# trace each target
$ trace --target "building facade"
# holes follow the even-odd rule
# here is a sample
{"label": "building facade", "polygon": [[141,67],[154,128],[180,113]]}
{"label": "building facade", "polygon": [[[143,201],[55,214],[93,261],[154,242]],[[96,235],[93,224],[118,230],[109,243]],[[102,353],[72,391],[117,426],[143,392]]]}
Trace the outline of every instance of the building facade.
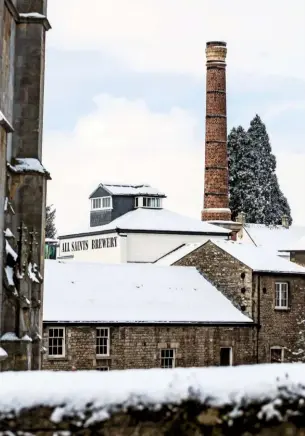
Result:
{"label": "building facade", "polygon": [[166,195],[149,185],[120,185],[100,184],[90,197],[90,227],[85,230],[59,236],[59,242],[57,252],[57,258],[66,260],[97,261],[107,263],[124,263],[133,262],[142,263],[153,262],[161,256],[184,243],[189,242],[205,241],[212,237],[219,238],[228,238],[231,232],[230,230],[179,214],[163,208],[162,201]]}
{"label": "building facade", "polygon": [[248,315],[257,325],[257,362],[262,363],[280,361],[298,361],[297,353],[300,348],[299,343],[300,335],[303,331],[305,295],[305,269],[260,247],[250,246],[229,241],[208,241],[174,262],[174,265],[194,266],[212,283],[243,313]]}
{"label": "building facade", "polygon": [[0,232],[5,236],[0,238],[0,348],[6,352],[6,359],[1,361],[0,370],[20,370],[39,369],[41,365],[42,314],[43,292],[45,221],[46,183],[49,175],[41,163],[42,155],[43,103],[45,50],[45,35],[50,26],[46,14],[46,0],[38,0],[30,2],[26,0],[0,0],[0,63],[1,67],[0,96]]}
{"label": "building facade", "polygon": [[110,265],[47,260],[45,281],[44,330],[44,344],[43,369],[60,370],[72,370],[98,369],[103,370],[132,368],[177,367],[248,364],[256,361],[256,332],[255,323],[238,309],[194,268],[130,264]]}

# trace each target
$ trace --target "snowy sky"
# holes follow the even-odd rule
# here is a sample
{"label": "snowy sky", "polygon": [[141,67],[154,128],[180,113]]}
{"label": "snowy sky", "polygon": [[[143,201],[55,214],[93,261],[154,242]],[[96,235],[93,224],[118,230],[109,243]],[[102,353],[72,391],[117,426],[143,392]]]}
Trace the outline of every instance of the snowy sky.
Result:
{"label": "snowy sky", "polygon": [[[241,123],[245,128],[257,112],[266,124],[277,159],[280,184],[290,203],[295,223],[305,224],[305,122],[305,0],[257,0],[255,4],[241,0],[110,0],[92,0],[86,12],[82,0],[50,0],[48,4],[48,15],[52,28],[47,35],[44,141],[44,163],[54,179],[48,185],[48,203],[53,203],[57,209],[57,225],[60,232],[88,224],[89,210],[88,196],[99,182],[147,182],[167,193],[166,207],[193,217],[200,217],[203,193],[205,89],[205,43],[209,40],[223,40],[228,42],[228,128]],[[302,189],[303,195],[297,193]]]}

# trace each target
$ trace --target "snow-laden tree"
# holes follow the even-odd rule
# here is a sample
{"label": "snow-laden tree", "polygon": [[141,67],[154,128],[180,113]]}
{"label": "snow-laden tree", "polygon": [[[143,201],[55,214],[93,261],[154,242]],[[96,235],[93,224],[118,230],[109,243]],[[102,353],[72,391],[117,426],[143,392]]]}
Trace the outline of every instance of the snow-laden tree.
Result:
{"label": "snow-laden tree", "polygon": [[46,207],[46,222],[45,233],[46,238],[54,239],[56,236],[57,231],[56,228],[55,224],[56,210],[57,209],[53,208],[53,205],[50,205]]}
{"label": "snow-laden tree", "polygon": [[276,174],[276,160],[272,152],[268,134],[265,125],[257,114],[250,123],[250,127],[247,132],[240,126],[231,130],[228,139],[229,175],[230,205],[232,212],[232,218],[235,219],[239,212],[245,212],[247,222],[264,224],[269,225],[276,225],[281,224],[283,215],[286,215],[289,223],[292,223],[290,208],[286,198],[283,194],[279,186]]}

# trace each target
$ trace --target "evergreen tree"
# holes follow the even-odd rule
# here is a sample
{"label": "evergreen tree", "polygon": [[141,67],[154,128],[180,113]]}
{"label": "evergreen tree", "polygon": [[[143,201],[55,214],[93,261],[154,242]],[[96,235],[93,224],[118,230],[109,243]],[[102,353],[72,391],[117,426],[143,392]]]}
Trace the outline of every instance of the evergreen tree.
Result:
{"label": "evergreen tree", "polygon": [[232,213],[232,218],[235,219],[239,212],[245,212],[247,222],[264,224],[269,225],[276,225],[281,224],[283,214],[287,216],[290,225],[292,221],[290,208],[287,200],[280,189],[275,171],[276,169],[276,160],[272,152],[268,134],[265,125],[257,114],[250,124],[250,127],[246,133],[242,127],[233,128],[228,138],[229,172],[230,206]]}
{"label": "evergreen tree", "polygon": [[57,231],[55,225],[56,209],[52,207],[54,206],[52,205],[46,207],[46,229],[45,227],[46,238],[54,239],[56,236]]}

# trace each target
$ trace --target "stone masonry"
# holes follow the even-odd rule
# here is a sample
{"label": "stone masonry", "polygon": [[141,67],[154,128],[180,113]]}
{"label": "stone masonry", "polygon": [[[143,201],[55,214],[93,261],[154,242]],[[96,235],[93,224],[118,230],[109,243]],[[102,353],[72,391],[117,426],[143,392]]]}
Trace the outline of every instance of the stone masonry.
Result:
{"label": "stone masonry", "polygon": [[[272,347],[278,347],[284,349],[284,361],[294,361],[299,359],[294,354],[298,349],[297,340],[305,330],[303,326],[305,298],[305,276],[294,274],[287,275],[271,273],[261,273],[255,272],[238,260],[209,241],[180,260],[174,265],[194,266],[226,296],[230,299],[235,306],[253,319],[257,326],[257,354],[259,363],[270,362],[270,351]],[[275,282],[283,282],[288,284],[289,296],[288,309],[276,309],[275,304]]]}
{"label": "stone masonry", "polygon": [[206,127],[205,150],[205,181],[204,208],[202,212],[202,220],[206,221],[211,220],[231,220],[231,213],[229,207],[228,184],[227,134],[226,101],[226,42],[207,42],[206,54],[207,59],[206,94]]}
{"label": "stone masonry", "polygon": [[46,0],[0,0],[0,64],[1,68],[0,85],[0,179],[0,232],[6,236],[0,240],[0,347],[8,353],[7,359],[0,363],[0,370],[28,370],[41,368],[42,340],[42,318],[45,221],[46,185],[49,175],[41,164],[42,145],[45,48],[45,32],[51,28],[46,16]]}
{"label": "stone masonry", "polygon": [[[256,331],[254,325],[190,325],[182,326],[144,325],[140,326],[128,325],[110,325],[109,355],[100,358],[96,354],[96,329],[97,325],[73,325],[65,324],[65,357],[50,357],[47,352],[43,357],[43,370],[87,370],[101,368],[117,369],[148,368],[161,367],[161,349],[174,349],[176,358],[174,366],[185,367],[194,367],[220,365],[220,347],[232,347],[232,365],[255,363],[256,359],[255,355],[256,351],[255,342]],[[51,325],[44,325],[44,345],[48,349],[48,329]]]}

